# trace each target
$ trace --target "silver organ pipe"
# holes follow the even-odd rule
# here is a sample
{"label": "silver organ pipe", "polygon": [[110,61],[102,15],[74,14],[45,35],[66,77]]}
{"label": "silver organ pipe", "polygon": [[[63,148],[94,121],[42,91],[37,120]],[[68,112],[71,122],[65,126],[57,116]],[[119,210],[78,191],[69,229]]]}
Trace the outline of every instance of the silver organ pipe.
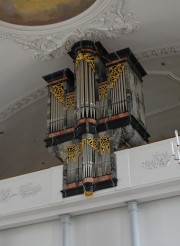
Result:
{"label": "silver organ pipe", "polygon": [[88,65],[87,63],[83,61],[84,65],[84,82],[83,80],[84,85],[84,89],[85,93],[84,92],[85,98],[85,114],[86,118],[89,118],[90,114],[89,116],[89,91],[90,93],[89,88],[89,78],[88,73],[89,75],[88,70]]}
{"label": "silver organ pipe", "polygon": [[101,136],[100,139],[100,152],[101,156],[102,170],[102,175],[106,175],[110,174],[110,137],[107,133],[103,133],[99,135]]}
{"label": "silver organ pipe", "polygon": [[64,96],[65,92],[64,91],[64,87],[63,83],[59,83],[59,84],[52,86],[50,91],[51,95],[50,94],[51,106],[51,133],[53,133],[62,130],[64,127],[64,117],[65,119],[64,110]]}
{"label": "silver organ pipe", "polygon": [[92,106],[93,104],[92,108],[93,106],[92,111],[92,118],[95,118],[96,116],[96,106],[95,91],[95,74],[93,69],[89,69],[91,70],[91,80],[92,84],[91,82],[92,86]]}
{"label": "silver organ pipe", "polygon": [[77,115],[77,119],[78,121],[81,117],[80,109],[81,99],[80,94],[81,96],[81,89],[80,91],[81,87],[80,88],[81,84],[80,82],[81,78],[80,71],[80,66],[77,66],[76,64],[76,101]]}
{"label": "silver organ pipe", "polygon": [[67,146],[66,154],[67,158],[66,156],[67,168],[67,183],[71,183],[75,182],[76,178],[76,168],[77,168],[76,166],[77,162],[75,148],[76,148],[75,144],[70,144],[68,145]]}
{"label": "silver organ pipe", "polygon": [[73,92],[69,93],[66,96],[66,107],[67,123],[67,128],[73,127],[75,124],[75,93]]}
{"label": "silver organ pipe", "polygon": [[109,80],[112,106],[112,115],[122,114],[123,113],[127,111],[127,105],[126,90],[125,75],[124,71],[125,69],[125,65],[123,64],[118,64],[111,66],[109,69]]}
{"label": "silver organ pipe", "polygon": [[85,92],[84,83],[84,61],[82,61],[84,60],[80,61],[80,72],[81,70],[80,77],[80,89],[81,87],[80,91],[81,105],[81,118],[84,118],[85,116],[85,109],[84,105],[85,107],[84,102],[85,104],[84,97]]}
{"label": "silver organ pipe", "polygon": [[108,117],[108,86],[107,82],[103,82],[98,85],[98,93],[99,105],[98,109],[99,107],[99,119],[105,118]]}
{"label": "silver organ pipe", "polygon": [[96,104],[94,86],[95,81],[94,79],[95,75],[94,66],[94,61],[95,59],[93,55],[88,53],[82,54],[84,53],[80,53],[77,55],[76,62],[76,71],[77,75],[76,76],[76,82],[77,92],[76,96],[77,100],[77,119],[90,118],[95,118],[95,112]]}

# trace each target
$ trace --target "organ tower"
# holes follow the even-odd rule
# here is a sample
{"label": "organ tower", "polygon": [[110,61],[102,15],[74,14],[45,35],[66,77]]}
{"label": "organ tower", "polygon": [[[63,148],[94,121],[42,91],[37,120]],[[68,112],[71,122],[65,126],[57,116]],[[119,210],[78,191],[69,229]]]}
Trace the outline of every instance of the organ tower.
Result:
{"label": "organ tower", "polygon": [[71,196],[84,193],[88,197],[92,196],[95,191],[116,186],[118,181],[116,175],[116,164],[115,151],[126,148],[133,147],[146,143],[148,141],[149,135],[146,130],[144,102],[142,84],[142,78],[146,73],[143,68],[129,48],[117,51],[109,54],[105,49],[100,42],[86,41],[81,41],[73,45],[69,53],[74,63],[74,73],[68,68],[43,77],[48,84],[48,113],[46,146],[52,154],[63,161],[63,197]]}

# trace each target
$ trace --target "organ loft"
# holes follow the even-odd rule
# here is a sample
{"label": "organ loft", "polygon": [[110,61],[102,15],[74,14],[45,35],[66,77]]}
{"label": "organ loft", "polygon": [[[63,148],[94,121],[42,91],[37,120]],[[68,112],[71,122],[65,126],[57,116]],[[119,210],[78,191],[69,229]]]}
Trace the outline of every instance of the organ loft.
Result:
{"label": "organ loft", "polygon": [[63,162],[63,190],[61,191],[64,198],[67,197],[84,193],[86,197],[91,197],[95,191],[116,186],[118,181],[116,174],[116,162],[115,151],[144,144],[148,141],[149,135],[146,130],[144,102],[142,84],[142,78],[146,73],[143,68],[129,48],[117,51],[109,54],[100,42],[86,41],[80,41],[73,45],[71,49],[68,53],[74,62],[74,73],[68,68],[56,72],[43,77],[48,84],[48,110],[46,146],[50,152]]}

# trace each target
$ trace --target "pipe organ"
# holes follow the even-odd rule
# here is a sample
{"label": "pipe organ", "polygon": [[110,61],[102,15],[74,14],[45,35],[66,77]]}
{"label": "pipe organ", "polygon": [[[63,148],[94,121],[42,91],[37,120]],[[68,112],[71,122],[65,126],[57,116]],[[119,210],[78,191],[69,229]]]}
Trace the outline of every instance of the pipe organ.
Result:
{"label": "pipe organ", "polygon": [[62,195],[66,197],[84,193],[88,197],[92,196],[94,191],[117,186],[116,166],[115,151],[144,144],[148,141],[149,135],[146,130],[144,103],[142,85],[142,78],[146,73],[129,48],[128,48],[109,54],[101,44],[100,42],[85,41],[81,41],[73,45],[69,53],[74,63],[74,73],[67,68],[63,70],[47,75],[43,77],[48,84],[48,112],[46,146],[50,152],[58,158],[63,161],[63,186]]}

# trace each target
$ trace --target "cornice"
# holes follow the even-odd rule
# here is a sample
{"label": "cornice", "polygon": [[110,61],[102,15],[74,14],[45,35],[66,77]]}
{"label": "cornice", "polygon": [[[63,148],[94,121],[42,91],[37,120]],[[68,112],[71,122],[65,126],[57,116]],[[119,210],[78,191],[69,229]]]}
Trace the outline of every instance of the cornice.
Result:
{"label": "cornice", "polygon": [[166,45],[167,46],[156,47],[144,50],[143,50],[136,52],[136,57],[137,57],[139,61],[144,61],[160,57],[164,57],[177,55],[180,54],[180,43],[176,44]]}
{"label": "cornice", "polygon": [[24,108],[30,105],[36,101],[46,96],[47,94],[47,87],[44,86],[42,87],[30,92],[29,94],[19,99],[13,103],[7,106],[3,109],[0,112],[0,122],[2,122],[6,120],[10,117]]}
{"label": "cornice", "polygon": [[109,39],[120,37],[124,33],[131,33],[137,31],[139,27],[140,23],[135,20],[133,15],[127,8],[127,0],[97,0],[89,9],[78,16],[66,21],[57,24],[49,25],[45,27],[24,27],[5,23],[1,21],[0,24],[0,40],[10,40],[14,42],[28,50],[32,51],[35,57],[41,60],[46,60],[56,58],[58,58],[66,53],[74,43],[78,41],[87,39],[96,41],[104,38]]}
{"label": "cornice", "polygon": [[156,71],[147,71],[147,74],[151,76],[163,76],[167,77],[172,80],[176,82],[176,83],[180,83],[180,77],[177,76],[177,75],[170,71],[158,71],[154,70]]}

